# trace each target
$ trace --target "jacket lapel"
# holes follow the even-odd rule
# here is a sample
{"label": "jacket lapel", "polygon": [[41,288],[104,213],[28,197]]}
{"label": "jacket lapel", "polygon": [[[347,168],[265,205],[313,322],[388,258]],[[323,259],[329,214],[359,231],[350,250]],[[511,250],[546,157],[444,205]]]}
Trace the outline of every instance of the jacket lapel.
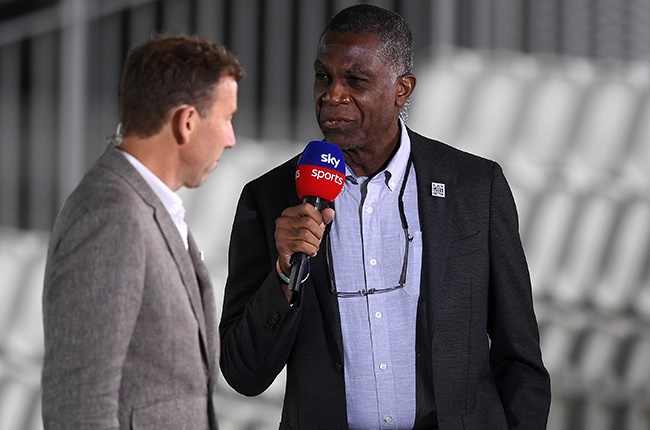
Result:
{"label": "jacket lapel", "polygon": [[[207,268],[203,262],[199,253],[199,250],[193,238],[192,234],[188,231],[189,254],[196,272],[197,279],[203,306],[205,319],[205,327],[201,334],[205,353],[209,371],[209,388],[211,393],[215,393],[215,385],[218,377],[219,355],[220,348],[219,343],[219,335],[217,331],[218,323],[216,320],[216,302],[213,288]],[[216,413],[214,405],[214,400],[211,396],[208,403],[209,411],[209,417],[211,424],[211,428],[218,429]]]}
{"label": "jacket lapel", "polygon": [[312,258],[311,264],[311,268],[313,275],[314,288],[320,309],[327,326],[331,329],[326,332],[326,341],[330,352],[334,361],[343,364],[343,354],[342,331],[340,321],[340,316],[337,297],[330,290],[331,282],[329,269],[327,265],[326,256],[327,248],[329,245],[328,241],[329,229],[328,225],[319,251],[316,257]]}
{"label": "jacket lapel", "polygon": [[[423,248],[421,286],[420,298],[428,304],[428,322],[431,323],[434,319],[435,307],[429,306],[437,302],[437,295],[444,278],[444,271],[450,236],[451,221],[449,207],[454,203],[457,174],[446,166],[444,152],[439,150],[439,142],[431,141],[409,130],[418,191],[419,214],[422,234]],[[433,195],[433,183],[445,185],[445,197]],[[432,335],[435,327],[430,326]]]}
{"label": "jacket lapel", "polygon": [[191,305],[199,326],[200,334],[205,348],[207,345],[207,336],[204,311],[196,272],[189,253],[185,248],[184,244],[173,221],[157,196],[143,178],[128,161],[116,148],[108,145],[99,162],[122,177],[147,204],[153,209],[155,222],[156,222],[179,271],[183,283],[190,300]]}
{"label": "jacket lapel", "polygon": [[[439,151],[440,143],[425,138],[409,130],[418,192],[419,215],[423,246],[421,282],[416,324],[416,418],[414,429],[435,427],[437,423],[435,400],[433,366],[433,338],[436,327],[434,323],[436,316],[441,286],[444,279],[445,262],[450,238],[451,221],[449,207],[454,202],[457,176],[446,165],[444,151]],[[444,196],[434,191],[433,183],[444,184],[445,189]]]}
{"label": "jacket lapel", "polygon": [[189,253],[186,249],[171,218],[164,207],[157,200],[157,205],[154,216],[165,239],[169,250],[172,256],[175,261],[183,282],[185,288],[190,300],[191,305],[199,326],[200,335],[207,352],[208,338],[206,328],[206,323],[203,305],[196,270]]}

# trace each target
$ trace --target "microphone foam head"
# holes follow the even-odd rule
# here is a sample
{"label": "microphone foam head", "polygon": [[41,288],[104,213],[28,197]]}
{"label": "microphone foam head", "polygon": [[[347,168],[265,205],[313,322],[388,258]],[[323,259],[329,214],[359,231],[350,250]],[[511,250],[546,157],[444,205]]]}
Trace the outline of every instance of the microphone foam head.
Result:
{"label": "microphone foam head", "polygon": [[345,164],[342,151],[338,146],[324,141],[311,141],[306,147],[299,160],[295,178],[296,182],[296,188],[298,196],[302,200],[306,197],[319,197],[326,202],[333,201],[338,195],[342,189],[345,181]]}

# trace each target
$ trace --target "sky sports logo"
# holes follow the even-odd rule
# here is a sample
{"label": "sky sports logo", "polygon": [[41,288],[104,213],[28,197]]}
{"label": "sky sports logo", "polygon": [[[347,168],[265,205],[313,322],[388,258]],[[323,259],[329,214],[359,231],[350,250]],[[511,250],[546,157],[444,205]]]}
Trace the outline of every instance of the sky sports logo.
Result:
{"label": "sky sports logo", "polygon": [[316,181],[323,180],[332,182],[338,185],[342,186],[344,182],[344,176],[339,172],[335,170],[325,169],[319,167],[304,165],[297,168],[295,178],[298,181],[301,175],[301,171],[305,168],[311,167],[311,171],[310,176],[316,180]]}
{"label": "sky sports logo", "polygon": [[302,199],[309,197],[318,197],[326,201],[333,201],[343,188],[345,180],[346,169],[342,151],[338,146],[324,141],[311,141],[304,150],[299,160],[295,175],[296,189],[298,196]]}
{"label": "sky sports logo", "polygon": [[320,161],[323,163],[330,164],[336,169],[338,166],[341,160],[337,158],[330,153],[326,153],[328,154],[321,154]]}

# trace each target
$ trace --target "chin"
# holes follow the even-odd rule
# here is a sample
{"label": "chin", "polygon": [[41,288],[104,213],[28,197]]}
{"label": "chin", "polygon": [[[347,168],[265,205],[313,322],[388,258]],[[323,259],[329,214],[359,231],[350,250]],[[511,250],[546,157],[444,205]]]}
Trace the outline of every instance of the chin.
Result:
{"label": "chin", "polygon": [[332,143],[339,147],[343,151],[358,149],[364,145],[355,140],[351,140],[338,138],[331,138],[325,137],[325,140],[330,143]]}
{"label": "chin", "polygon": [[185,184],[185,187],[188,188],[192,189],[197,188],[204,184],[208,177],[206,174],[203,178],[198,178],[192,181]]}
{"label": "chin", "polygon": [[346,140],[344,135],[339,134],[335,133],[323,133],[323,138],[325,142],[331,143],[339,147],[343,150],[348,149],[349,144]]}

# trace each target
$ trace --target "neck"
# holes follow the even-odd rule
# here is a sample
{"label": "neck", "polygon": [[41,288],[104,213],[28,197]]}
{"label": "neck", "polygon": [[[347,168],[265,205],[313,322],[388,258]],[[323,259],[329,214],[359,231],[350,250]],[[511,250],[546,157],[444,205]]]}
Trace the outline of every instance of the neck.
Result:
{"label": "neck", "polygon": [[346,164],[353,172],[357,176],[362,176],[371,177],[385,168],[399,148],[400,136],[402,134],[398,131],[397,135],[387,143],[382,145],[364,145],[357,148],[349,149],[343,151]]}
{"label": "neck", "polygon": [[176,168],[170,155],[169,151],[166,150],[164,141],[158,135],[147,138],[142,138],[135,136],[131,136],[125,137],[119,148],[124,151],[127,152],[137,159],[173,191],[177,191],[182,185],[176,179]]}

